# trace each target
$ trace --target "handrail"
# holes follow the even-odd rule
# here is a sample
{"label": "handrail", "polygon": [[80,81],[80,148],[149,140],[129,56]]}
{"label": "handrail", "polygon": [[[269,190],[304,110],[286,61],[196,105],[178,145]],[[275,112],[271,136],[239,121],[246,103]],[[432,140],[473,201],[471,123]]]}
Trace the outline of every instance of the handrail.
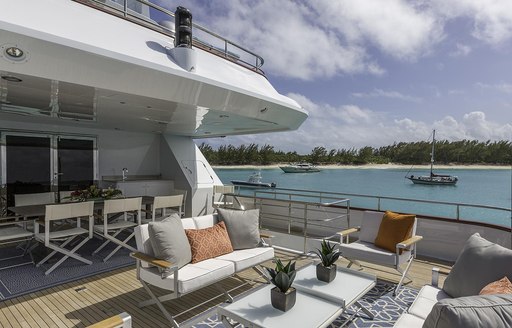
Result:
{"label": "handrail", "polygon": [[[455,217],[450,217],[457,221],[463,220],[461,217],[461,208],[472,208],[506,212],[510,213],[512,212],[511,208],[486,205],[473,204],[449,202],[407,198],[361,194],[324,191],[300,189],[288,188],[274,188],[271,190],[267,189],[255,188],[246,193],[251,195],[256,198],[259,197],[273,199],[285,198],[290,201],[294,198],[314,198],[320,201],[317,203],[327,204],[322,201],[329,200],[338,200],[342,197],[347,197],[351,199],[351,205],[354,206],[354,198],[361,198],[375,200],[376,202],[376,210],[381,211],[382,209],[382,201],[387,200],[400,202],[430,204],[452,206],[455,211]],[[496,225],[500,227],[504,225]],[[330,206],[336,206],[335,204]]]}
{"label": "handrail", "polygon": [[[201,49],[216,55],[221,55],[226,59],[252,70],[264,76],[264,73],[261,69],[264,63],[264,59],[259,55],[243,47],[196,23],[192,23],[193,27],[224,43],[224,49],[211,45],[196,38],[192,41],[194,45]],[[163,33],[174,38],[174,31],[151,20],[152,19],[141,14],[134,14],[136,12],[128,8],[128,0],[123,0],[122,9],[101,0],[71,0],[76,2],[88,5],[94,4],[93,8],[102,8],[107,7],[116,11],[120,12],[125,19],[132,18],[145,22],[143,26],[158,32]],[[167,9],[158,5],[152,3],[146,0],[133,0],[139,3],[147,6],[165,15],[174,19],[174,13]],[[230,45],[247,54],[254,57],[254,64],[248,62],[244,60],[239,56],[228,50],[228,45]]]}

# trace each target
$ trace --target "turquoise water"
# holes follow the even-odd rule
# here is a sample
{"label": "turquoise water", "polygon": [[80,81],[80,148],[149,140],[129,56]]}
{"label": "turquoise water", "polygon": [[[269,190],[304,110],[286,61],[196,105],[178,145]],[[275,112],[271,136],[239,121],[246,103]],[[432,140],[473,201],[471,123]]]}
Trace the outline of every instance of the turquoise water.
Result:
{"label": "turquoise water", "polygon": [[[512,172],[510,169],[495,169],[491,170],[469,169],[452,169],[438,172],[459,176],[459,180],[456,186],[437,186],[415,185],[404,177],[409,169],[354,169],[325,169],[317,173],[285,173],[279,169],[261,169],[262,182],[275,182],[279,188],[303,189],[321,191],[391,197],[481,205],[506,208],[511,209]],[[420,214],[456,218],[456,206],[450,206],[381,200],[381,209],[391,209]],[[511,216],[510,211],[503,211],[476,209],[472,207],[459,207],[460,218],[497,224],[507,227],[511,227]],[[214,169],[220,179],[226,184],[230,184],[230,180],[246,180],[254,170],[244,169],[224,169]],[[349,196],[351,200],[351,206],[370,208],[377,208],[376,200],[359,197]],[[409,174],[419,175],[428,173],[426,171],[412,170]]]}

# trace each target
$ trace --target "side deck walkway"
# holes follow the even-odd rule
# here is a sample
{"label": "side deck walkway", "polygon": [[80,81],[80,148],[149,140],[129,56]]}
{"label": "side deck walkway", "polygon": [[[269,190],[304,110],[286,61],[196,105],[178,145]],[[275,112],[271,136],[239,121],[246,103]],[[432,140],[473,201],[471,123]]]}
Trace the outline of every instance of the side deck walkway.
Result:
{"label": "side deck walkway", "polygon": [[[1,302],[0,307],[0,327],[10,328],[25,327],[84,327],[123,312],[127,312],[133,317],[133,327],[168,327],[169,323],[156,306],[150,306],[140,310],[137,305],[141,300],[145,300],[149,297],[135,276],[135,267],[130,267],[113,271],[77,281]],[[223,296],[210,300],[220,294],[217,288],[211,286],[184,296],[178,300],[165,302],[165,305],[172,314],[180,313],[200,304],[197,308],[178,317],[179,322],[187,321],[224,301]],[[227,289],[238,287],[232,293],[233,297],[265,282],[252,270],[246,270],[236,277],[225,279],[221,284]],[[427,261],[415,260],[409,273],[415,280],[407,286],[418,288],[430,282],[432,266],[450,267],[444,265],[440,265]],[[363,271],[375,273],[380,278],[388,281],[397,282],[399,277],[393,270],[373,265],[365,266]],[[284,260],[295,259],[299,267],[310,263],[311,259],[301,256],[280,251],[276,251],[276,255]],[[338,265],[346,266],[348,262],[344,260],[339,260]],[[274,266],[270,261],[265,266]]]}

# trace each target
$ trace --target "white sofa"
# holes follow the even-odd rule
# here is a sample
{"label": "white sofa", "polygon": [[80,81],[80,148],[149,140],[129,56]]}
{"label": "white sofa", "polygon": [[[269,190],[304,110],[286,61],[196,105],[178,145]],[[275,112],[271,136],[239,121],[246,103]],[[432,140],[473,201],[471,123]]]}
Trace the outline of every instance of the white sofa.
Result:
{"label": "white sofa", "polygon": [[481,294],[482,289],[497,282],[505,277],[512,280],[512,250],[490,242],[476,233],[469,237],[463,249],[452,268],[447,277],[442,288],[438,287],[439,269],[433,268],[432,285],[423,286],[411,306],[395,323],[394,328],[482,328],[486,327],[501,328],[507,328],[512,327],[512,294],[503,289],[496,289],[490,294]]}
{"label": "white sofa", "polygon": [[[140,303],[141,307],[156,303],[160,309],[171,322],[172,326],[178,326],[173,317],[165,310],[160,302],[177,298],[183,295],[220,281],[248,268],[252,268],[261,274],[263,272],[256,266],[274,258],[274,249],[265,243],[260,247],[236,250],[230,253],[195,263],[189,263],[179,269],[171,263],[155,258],[149,235],[148,223],[135,228],[135,234],[138,253],[131,253],[137,261],[137,275],[142,284],[151,296],[150,300]],[[184,229],[202,229],[210,227],[219,222],[217,214],[181,219]],[[172,292],[173,293],[157,298],[146,284],[155,286]],[[158,267],[167,267],[171,266],[172,274],[165,276],[161,274]],[[227,300],[233,300],[226,291]],[[271,237],[260,234],[262,238]]]}

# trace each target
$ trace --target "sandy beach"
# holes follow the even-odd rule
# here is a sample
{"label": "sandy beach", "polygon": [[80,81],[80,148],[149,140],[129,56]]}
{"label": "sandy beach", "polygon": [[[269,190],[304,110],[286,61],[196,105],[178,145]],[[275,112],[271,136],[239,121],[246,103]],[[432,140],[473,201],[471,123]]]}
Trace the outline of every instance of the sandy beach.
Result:
{"label": "sandy beach", "polygon": [[[430,169],[430,165],[417,165],[387,164],[367,164],[365,165],[319,165],[318,167],[322,169],[408,169],[412,167],[415,169]],[[435,165],[435,170],[464,169],[487,170],[497,169],[498,170],[511,170],[512,166],[508,165],[457,165]],[[277,169],[281,166],[289,165],[287,163],[281,163],[283,164],[263,165],[211,165],[215,169],[243,169],[252,170]]]}

